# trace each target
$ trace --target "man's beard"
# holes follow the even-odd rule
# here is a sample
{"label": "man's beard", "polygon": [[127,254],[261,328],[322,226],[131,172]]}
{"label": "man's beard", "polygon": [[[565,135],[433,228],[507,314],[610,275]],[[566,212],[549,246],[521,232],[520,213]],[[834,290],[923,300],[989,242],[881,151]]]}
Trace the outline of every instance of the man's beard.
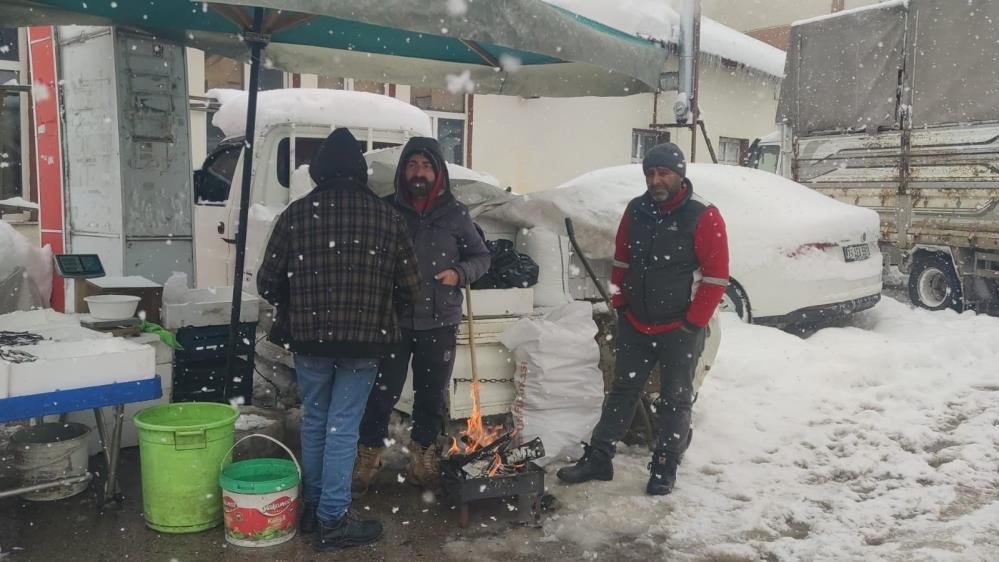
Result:
{"label": "man's beard", "polygon": [[426,179],[417,177],[409,180],[409,188],[412,195],[417,198],[427,197],[429,194],[431,186],[430,182]]}
{"label": "man's beard", "polygon": [[661,203],[669,200],[672,195],[669,189],[665,187],[661,189],[654,189],[650,188],[649,192],[654,201]]}

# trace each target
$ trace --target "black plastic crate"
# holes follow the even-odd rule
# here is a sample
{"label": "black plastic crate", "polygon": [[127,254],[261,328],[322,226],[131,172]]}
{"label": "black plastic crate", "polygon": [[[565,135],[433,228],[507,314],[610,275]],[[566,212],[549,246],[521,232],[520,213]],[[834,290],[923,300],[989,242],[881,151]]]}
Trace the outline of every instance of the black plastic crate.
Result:
{"label": "black plastic crate", "polygon": [[[176,363],[183,363],[216,360],[225,360],[227,353],[228,338],[230,329],[229,325],[219,325],[202,327],[187,327],[178,329],[176,333],[177,342],[182,346],[183,350],[176,350],[174,356]],[[236,340],[236,355],[245,355],[251,353],[255,347],[256,329],[256,323],[241,323],[238,327],[238,332]]]}
{"label": "black plastic crate", "polygon": [[246,359],[235,358],[236,364],[234,375],[230,377],[225,361],[217,361],[175,364],[171,402],[203,401],[227,403],[233,398],[242,397],[246,405],[251,404],[253,388],[253,367]]}

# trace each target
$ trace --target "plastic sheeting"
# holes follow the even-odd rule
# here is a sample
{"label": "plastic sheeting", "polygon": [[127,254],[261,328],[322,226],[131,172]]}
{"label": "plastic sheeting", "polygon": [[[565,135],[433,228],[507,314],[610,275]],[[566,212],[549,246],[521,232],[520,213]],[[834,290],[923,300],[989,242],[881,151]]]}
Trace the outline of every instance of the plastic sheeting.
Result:
{"label": "plastic sheeting", "polygon": [[906,106],[911,107],[911,127],[999,120],[999,66],[996,61],[999,38],[999,2],[980,0],[949,2],[941,0],[910,0],[874,6],[869,9],[801,22],[792,28],[785,80],[778,109],[778,120],[789,122],[798,134],[832,131],[872,131],[901,128]]}

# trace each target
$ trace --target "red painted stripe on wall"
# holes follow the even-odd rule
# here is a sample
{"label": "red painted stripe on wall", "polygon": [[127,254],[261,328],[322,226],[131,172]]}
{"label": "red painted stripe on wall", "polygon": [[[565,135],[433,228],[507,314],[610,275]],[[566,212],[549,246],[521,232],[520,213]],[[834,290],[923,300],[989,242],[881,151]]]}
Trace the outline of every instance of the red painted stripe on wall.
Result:
{"label": "red painted stripe on wall", "polygon": [[[65,250],[63,183],[60,131],[58,85],[53,27],[29,27],[28,32],[32,90],[36,176],[38,181],[39,215],[42,245],[49,244],[54,253],[61,253]],[[52,308],[61,311],[65,310],[65,289],[63,279],[56,276],[53,280],[53,287],[51,301]]]}

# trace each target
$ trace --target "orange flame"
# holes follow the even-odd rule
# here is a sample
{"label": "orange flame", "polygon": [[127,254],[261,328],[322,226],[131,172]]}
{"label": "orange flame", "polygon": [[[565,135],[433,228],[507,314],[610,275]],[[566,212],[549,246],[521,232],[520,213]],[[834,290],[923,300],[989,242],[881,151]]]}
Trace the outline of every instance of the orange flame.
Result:
{"label": "orange flame", "polygon": [[[486,427],[483,422],[480,408],[478,383],[473,383],[471,387],[472,411],[467,421],[466,429],[462,430],[460,441],[452,437],[448,455],[457,454],[471,454],[490,444],[503,433],[504,428],[500,426]],[[497,469],[499,463],[493,462]]]}

